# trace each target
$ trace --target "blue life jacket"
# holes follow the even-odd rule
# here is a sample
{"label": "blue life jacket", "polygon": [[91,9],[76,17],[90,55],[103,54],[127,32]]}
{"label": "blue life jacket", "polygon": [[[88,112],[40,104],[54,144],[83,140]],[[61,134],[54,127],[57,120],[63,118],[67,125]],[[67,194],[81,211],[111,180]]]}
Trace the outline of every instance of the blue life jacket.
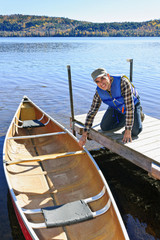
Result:
{"label": "blue life jacket", "polygon": [[[126,113],[126,109],[123,96],[121,94],[121,76],[111,76],[113,79],[113,83],[112,81],[110,93],[106,90],[103,90],[97,86],[97,91],[102,101],[106,104],[124,114]],[[133,97],[134,103],[135,106],[139,101],[138,96],[138,94],[134,86],[131,83],[131,89]]]}

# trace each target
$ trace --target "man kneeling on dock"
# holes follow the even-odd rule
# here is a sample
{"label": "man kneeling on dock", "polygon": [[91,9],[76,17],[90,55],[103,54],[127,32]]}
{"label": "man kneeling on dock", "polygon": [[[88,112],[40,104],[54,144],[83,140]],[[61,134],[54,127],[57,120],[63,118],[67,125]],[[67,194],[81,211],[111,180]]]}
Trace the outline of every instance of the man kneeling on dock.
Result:
{"label": "man kneeling on dock", "polygon": [[125,75],[121,76],[110,76],[104,68],[99,68],[92,72],[91,76],[92,76],[93,80],[97,85],[96,92],[93,98],[93,102],[89,111],[86,118],[84,130],[82,136],[79,141],[79,145],[82,147],[86,142],[87,138],[87,134],[92,126],[93,120],[100,106],[102,101],[108,105],[108,109],[104,115],[100,124],[102,131],[108,131],[114,129],[121,128],[125,126],[125,129],[123,137],[123,142],[126,143],[132,140],[132,136],[137,136],[142,130],[142,123],[144,116],[140,102],[139,94],[133,85]]}

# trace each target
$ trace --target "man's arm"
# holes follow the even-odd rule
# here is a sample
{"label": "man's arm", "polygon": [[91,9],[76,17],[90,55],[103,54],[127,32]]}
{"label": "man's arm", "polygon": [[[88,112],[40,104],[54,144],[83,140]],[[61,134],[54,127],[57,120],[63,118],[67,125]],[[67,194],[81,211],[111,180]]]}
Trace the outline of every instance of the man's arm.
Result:
{"label": "man's arm", "polygon": [[123,142],[125,143],[130,141],[131,142],[132,140],[131,133],[134,121],[134,104],[133,97],[131,89],[131,84],[128,79],[124,76],[123,75],[121,82],[121,91],[122,95],[124,98],[124,100],[126,108],[126,115],[125,132],[123,138]]}
{"label": "man's arm", "polygon": [[92,126],[94,118],[101,104],[101,100],[97,91],[96,91],[95,95],[94,95],[91,107],[87,115],[85,123],[83,132],[82,136],[79,141],[79,145],[82,147],[84,145],[85,145],[87,139],[87,135],[89,131]]}

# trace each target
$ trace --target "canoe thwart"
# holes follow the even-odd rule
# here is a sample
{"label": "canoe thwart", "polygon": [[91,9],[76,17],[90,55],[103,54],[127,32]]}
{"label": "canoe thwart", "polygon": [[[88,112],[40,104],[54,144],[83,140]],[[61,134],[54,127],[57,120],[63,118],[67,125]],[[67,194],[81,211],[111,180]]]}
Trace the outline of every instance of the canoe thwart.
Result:
{"label": "canoe thwart", "polygon": [[8,165],[11,165],[16,164],[30,162],[38,162],[46,160],[50,160],[59,158],[71,156],[74,155],[85,154],[87,153],[83,150],[79,151],[69,152],[62,153],[50,154],[48,155],[36,156],[32,158],[20,160],[10,161],[8,161],[4,162]]}
{"label": "canoe thwart", "polygon": [[32,135],[20,136],[10,137],[6,140],[14,140],[25,139],[38,138],[43,137],[54,136],[68,133],[66,132],[62,131],[64,132],[58,132],[50,133],[42,134]]}

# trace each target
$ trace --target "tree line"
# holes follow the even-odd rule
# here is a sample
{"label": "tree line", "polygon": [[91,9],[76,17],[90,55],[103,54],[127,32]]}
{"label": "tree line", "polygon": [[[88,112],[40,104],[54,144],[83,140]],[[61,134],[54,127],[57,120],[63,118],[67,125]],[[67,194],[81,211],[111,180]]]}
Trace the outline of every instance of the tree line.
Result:
{"label": "tree line", "polygon": [[28,15],[0,15],[0,37],[40,37],[38,36],[47,37],[67,37],[100,37],[98,36],[105,37],[160,37],[160,20],[154,20],[143,22],[123,22],[101,23],[95,23],[83,21],[74,20],[66,18]]}

